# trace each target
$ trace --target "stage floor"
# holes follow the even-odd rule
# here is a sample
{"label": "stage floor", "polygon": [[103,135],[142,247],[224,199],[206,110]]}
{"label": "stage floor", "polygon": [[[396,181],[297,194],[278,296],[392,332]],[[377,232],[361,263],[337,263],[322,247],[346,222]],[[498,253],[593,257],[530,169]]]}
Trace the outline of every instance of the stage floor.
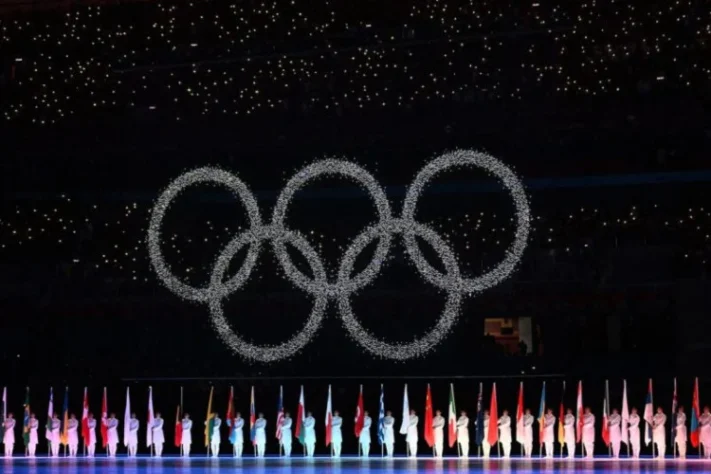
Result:
{"label": "stage floor", "polygon": [[89,459],[54,459],[44,458],[28,459],[18,458],[0,460],[3,474],[177,474],[236,472],[242,474],[314,474],[323,473],[346,474],[375,474],[416,472],[427,473],[479,473],[495,471],[509,474],[538,473],[574,473],[583,472],[587,474],[599,472],[632,473],[662,473],[711,472],[711,461],[705,461],[694,458],[683,461],[670,459],[662,460],[643,459],[638,460],[598,458],[593,460],[531,459],[492,460],[447,458],[439,460],[420,458],[415,460],[404,458],[385,459],[375,458],[364,460],[355,457],[336,460],[329,458],[317,458],[309,460],[297,457],[288,460],[274,457],[260,460],[252,458],[235,459],[226,457],[215,459],[200,457],[185,459],[174,457],[166,457],[159,459],[144,457],[133,459],[124,458],[110,459],[103,458]]}

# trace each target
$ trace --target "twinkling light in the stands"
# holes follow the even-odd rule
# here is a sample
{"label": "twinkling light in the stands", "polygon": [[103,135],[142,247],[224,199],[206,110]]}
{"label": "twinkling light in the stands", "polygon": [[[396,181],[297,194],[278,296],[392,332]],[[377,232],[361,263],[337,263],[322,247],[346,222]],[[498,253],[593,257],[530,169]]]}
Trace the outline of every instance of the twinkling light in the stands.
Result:
{"label": "twinkling light in the stands", "polygon": [[[183,298],[209,304],[213,324],[221,338],[235,352],[249,359],[268,362],[292,356],[309,342],[319,327],[329,300],[337,300],[345,327],[350,335],[374,355],[385,358],[403,360],[423,355],[431,351],[450,331],[458,316],[462,297],[483,291],[508,277],[520,260],[527,242],[530,223],[529,205],[521,182],[507,166],[489,155],[477,152],[459,150],[442,156],[429,163],[417,176],[407,192],[401,217],[394,218],[386,195],[373,176],[361,167],[349,161],[329,159],[317,162],[299,171],[286,185],[277,200],[270,224],[263,224],[256,200],[246,185],[236,176],[217,168],[201,168],[184,174],[171,183],[161,195],[154,207],[148,231],[149,254],[157,275],[168,288]],[[416,207],[423,189],[436,174],[453,167],[479,167],[498,178],[513,197],[516,222],[515,238],[503,261],[486,274],[470,279],[460,273],[460,263],[444,238],[431,228],[415,220]],[[209,286],[200,289],[183,283],[172,273],[161,252],[163,219],[173,200],[187,187],[202,183],[212,183],[226,186],[246,207],[250,227],[234,237],[218,257],[214,265]],[[408,254],[422,277],[447,293],[447,302],[438,322],[424,337],[408,342],[389,343],[374,336],[360,325],[351,309],[350,298],[378,276],[389,253],[393,236],[403,235]],[[284,272],[294,285],[311,295],[314,301],[313,310],[304,328],[291,339],[277,346],[260,346],[250,343],[235,333],[224,316],[222,305],[224,299],[244,285],[255,268],[263,242],[271,243]],[[353,239],[340,263],[337,277],[329,276],[321,257],[304,236],[286,227],[285,219],[295,192],[319,176],[345,176],[362,187],[373,201],[377,210],[377,221]],[[417,236],[429,243],[444,263],[446,275],[441,274],[430,265],[418,249]],[[377,238],[379,242],[370,263],[357,276],[353,274],[355,260],[367,245]],[[314,275],[312,279],[300,272],[293,263],[286,249],[288,243],[303,254]],[[244,246],[248,246],[248,252],[243,264],[233,277],[224,282],[224,276],[231,260]]]}

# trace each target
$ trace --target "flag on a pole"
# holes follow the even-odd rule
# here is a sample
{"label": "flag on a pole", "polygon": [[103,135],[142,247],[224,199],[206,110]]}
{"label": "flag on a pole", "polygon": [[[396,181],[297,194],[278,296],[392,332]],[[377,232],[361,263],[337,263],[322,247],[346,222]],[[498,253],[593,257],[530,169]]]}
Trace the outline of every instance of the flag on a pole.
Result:
{"label": "flag on a pole", "polygon": [[481,445],[483,442],[485,434],[484,433],[484,419],[483,396],[483,383],[480,383],[478,395],[477,400],[477,417],[476,422],[475,441],[476,445]]}
{"label": "flag on a pole", "polygon": [[5,422],[7,418],[7,390],[4,386],[2,396],[2,406],[0,411],[0,415],[2,418],[0,421],[0,434],[4,440],[5,428]]}
{"label": "flag on a pole", "polygon": [[700,438],[700,426],[699,422],[700,418],[700,410],[699,393],[698,378],[695,378],[693,395],[692,402],[691,417],[690,436],[690,440],[692,447],[696,448],[699,446]]}
{"label": "flag on a pole", "polygon": [[356,412],[354,433],[355,432],[355,437],[359,437],[362,430],[364,426],[364,409],[363,388],[361,384],[358,400]]}
{"label": "flag on a pole", "polygon": [[649,445],[652,440],[652,426],[654,413],[653,408],[653,394],[652,379],[649,379],[648,386],[648,392],[645,399],[645,404],[643,417],[645,422],[645,445]]}
{"label": "flag on a pole", "polygon": [[250,439],[253,445],[256,445],[256,414],[255,403],[254,386],[251,387],[250,402]]}
{"label": "flag on a pole", "polygon": [[152,387],[149,386],[148,405],[147,421],[146,430],[146,446],[150,448],[153,443],[153,431],[152,429],[155,417],[154,410],[152,392]]}
{"label": "flag on a pole", "polygon": [[576,442],[580,443],[582,439],[582,433],[584,422],[583,394],[582,381],[579,381],[577,394],[576,407],[577,426],[576,427]]}
{"label": "flag on a pole", "polygon": [[85,386],[83,398],[82,413],[82,438],[85,446],[89,445],[90,439],[90,433],[88,421],[89,405],[88,394],[88,390]]}
{"label": "flag on a pole", "polygon": [[68,387],[65,387],[65,393],[63,405],[62,430],[60,440],[62,445],[68,445],[68,424],[69,420],[68,405]]}
{"label": "flag on a pole", "polygon": [[434,438],[433,415],[432,397],[431,392],[430,386],[428,383],[427,387],[425,409],[424,434],[425,440],[429,447],[434,447]]}
{"label": "flag on a pole", "polygon": [[564,425],[565,415],[565,408],[564,404],[565,396],[565,391],[566,385],[564,380],[563,384],[561,396],[559,408],[558,431],[558,435],[557,436],[559,444],[564,445],[565,441]]}
{"label": "flag on a pole", "polygon": [[278,407],[276,436],[277,439],[280,440],[282,439],[282,426],[284,422],[285,416],[283,401],[283,388],[284,387],[280,386],[279,398],[278,403]]}
{"label": "flag on a pole", "polygon": [[333,416],[332,411],[332,398],[331,387],[329,384],[328,391],[328,395],[326,411],[325,422],[325,443],[328,448],[332,440],[332,420]]}
{"label": "flag on a pole", "polygon": [[30,433],[30,416],[31,412],[30,405],[30,400],[29,387],[26,387],[26,393],[25,400],[23,406],[24,410],[23,423],[23,439],[25,447],[27,447],[29,443]]}
{"label": "flag on a pole", "polygon": [[525,444],[524,421],[524,387],[523,382],[520,382],[517,405],[516,418],[516,441],[521,444]]}
{"label": "flag on a pole", "polygon": [[46,427],[46,439],[51,440],[53,435],[51,433],[52,429],[52,420],[54,412],[53,403],[53,388],[50,388],[50,393],[48,405],[48,411]]}
{"label": "flag on a pole", "polygon": [[496,445],[498,440],[498,407],[497,400],[496,385],[494,381],[492,388],[492,393],[490,403],[490,411],[489,409],[490,417],[488,431],[487,436],[487,440],[490,446]]}
{"label": "flag on a pole", "polygon": [[124,438],[123,440],[124,446],[128,446],[128,442],[130,435],[131,406],[130,401],[130,390],[127,386],[126,395],[126,401],[124,417]]}
{"label": "flag on a pole", "polygon": [[621,442],[628,444],[629,442],[629,434],[628,429],[630,413],[629,412],[627,393],[626,380],[623,380],[623,399],[622,403],[621,424]]}
{"label": "flag on a pole", "polygon": [[409,422],[410,412],[408,395],[407,384],[405,384],[404,389],[403,399],[402,422],[400,429],[400,434],[406,435],[408,431],[409,426]]}
{"label": "flag on a pole", "polygon": [[602,433],[602,438],[607,447],[610,445],[610,441],[609,420],[610,416],[609,393],[609,384],[606,379],[605,388],[605,392],[603,404],[603,410]]}
{"label": "flag on a pole", "polygon": [[544,380],[542,388],[540,401],[539,406],[538,418],[539,426],[539,442],[542,446],[543,442],[545,425],[546,399],[546,383]]}
{"label": "flag on a pole", "polygon": [[214,388],[212,385],[210,389],[208,402],[206,415],[206,419],[204,431],[204,445],[206,448],[210,446],[210,442],[214,425],[212,404],[213,400]]}
{"label": "flag on a pole", "polygon": [[381,390],[379,402],[378,436],[379,444],[383,446],[384,440],[384,419],[385,415],[384,400],[384,389],[381,383]]}
{"label": "flag on a pole", "polygon": [[454,393],[453,384],[450,384],[449,404],[448,409],[448,444],[450,448],[453,447],[457,440],[457,430],[456,426],[457,420],[456,414],[455,397]]}
{"label": "flag on a pole", "polygon": [[673,396],[672,407],[670,415],[671,419],[671,432],[670,439],[674,441],[676,429],[676,419],[677,419],[676,415],[678,402],[677,391],[677,387],[676,378],[674,378],[674,385]]}
{"label": "flag on a pole", "polygon": [[[107,421],[108,413],[107,390],[105,386],[103,391],[102,406],[101,430],[102,442],[102,447],[106,448],[108,444],[108,430]],[[51,419],[50,421],[47,423],[51,423]]]}
{"label": "flag on a pole", "polygon": [[175,426],[174,443],[175,447],[179,447],[182,443],[182,432],[181,413],[181,409],[180,405],[177,405],[176,410]]}
{"label": "flag on a pole", "polygon": [[301,388],[297,413],[297,423],[295,431],[295,435],[296,437],[302,445],[305,445],[305,430],[303,426],[305,419],[305,403],[303,387],[302,385]]}
{"label": "flag on a pole", "polygon": [[[234,391],[233,386],[230,386],[229,395],[225,418],[229,428],[229,433],[228,437],[229,441],[233,444],[236,439],[236,433],[234,420],[235,416],[234,403]],[[233,434],[235,435],[233,440]]]}

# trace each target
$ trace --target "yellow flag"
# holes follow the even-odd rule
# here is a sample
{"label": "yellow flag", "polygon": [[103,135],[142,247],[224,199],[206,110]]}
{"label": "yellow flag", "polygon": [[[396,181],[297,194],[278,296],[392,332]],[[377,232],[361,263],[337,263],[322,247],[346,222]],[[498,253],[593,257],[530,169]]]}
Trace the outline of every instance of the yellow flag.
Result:
{"label": "yellow flag", "polygon": [[208,447],[210,442],[210,437],[212,425],[212,404],[214,388],[215,387],[211,387],[210,392],[207,410],[205,425],[205,433],[204,431],[205,439],[205,447]]}

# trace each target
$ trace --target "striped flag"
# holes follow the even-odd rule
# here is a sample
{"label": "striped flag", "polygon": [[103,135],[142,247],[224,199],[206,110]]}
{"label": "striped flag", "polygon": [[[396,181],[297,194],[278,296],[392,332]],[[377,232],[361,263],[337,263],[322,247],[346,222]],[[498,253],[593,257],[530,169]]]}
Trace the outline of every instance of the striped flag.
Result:
{"label": "striped flag", "polygon": [[700,412],[699,391],[698,378],[695,378],[694,388],[692,401],[691,418],[690,436],[690,440],[692,447],[696,448],[699,446],[700,436],[700,426],[699,422],[700,418]]}
{"label": "striped flag", "polygon": [[676,415],[678,403],[677,390],[677,382],[675,377],[674,379],[674,385],[672,407],[671,412],[670,417],[671,415],[671,422],[670,427],[671,431],[670,440],[674,440],[675,437],[677,416]]}
{"label": "striped flag", "polygon": [[493,383],[490,405],[490,419],[488,432],[487,437],[487,442],[492,446],[496,445],[498,440],[498,407],[496,387],[496,382]]}
{"label": "striped flag", "polygon": [[283,388],[284,387],[280,386],[279,398],[278,403],[277,425],[276,434],[276,438],[280,440],[282,439],[282,426],[284,422],[285,415],[283,401]]}
{"label": "striped flag", "polygon": [[204,431],[204,446],[207,448],[210,444],[210,439],[212,434],[214,423],[212,414],[213,414],[212,404],[214,391],[214,387],[211,386],[209,396],[206,415],[206,419]]}
{"label": "striped flag", "polygon": [[609,420],[610,416],[609,387],[608,381],[606,379],[605,388],[605,394],[603,404],[603,413],[602,432],[602,436],[604,443],[605,441],[606,446],[610,446],[610,441]]}
{"label": "striped flag", "polygon": [[329,385],[328,390],[328,395],[326,411],[325,422],[325,443],[328,448],[332,440],[332,420],[333,416],[332,411],[332,398],[331,385]]}
{"label": "striped flag", "polygon": [[448,411],[448,444],[450,448],[453,447],[456,442],[457,438],[457,432],[456,425],[457,421],[456,414],[455,397],[454,393],[453,384],[450,384],[449,404]]}
{"label": "striped flag", "polygon": [[564,404],[565,396],[565,391],[566,385],[564,380],[563,385],[562,391],[559,408],[558,431],[558,442],[561,446],[565,444],[564,424],[565,416],[565,408]]}
{"label": "striped flag", "polygon": [[478,396],[477,399],[477,415],[476,424],[475,439],[476,445],[481,445],[483,442],[485,434],[484,433],[484,420],[483,397],[483,383],[480,383]]}
{"label": "striped flag", "polygon": [[68,424],[69,420],[68,407],[68,387],[65,387],[65,393],[63,406],[62,427],[61,437],[60,440],[62,445],[68,445]]}
{"label": "striped flag", "polygon": [[53,401],[53,388],[50,388],[50,393],[48,405],[48,411],[46,427],[46,439],[52,441],[52,420],[54,412]]}
{"label": "striped flag", "polygon": [[29,443],[30,433],[30,416],[31,412],[30,405],[30,398],[29,387],[27,387],[25,401],[23,405],[24,410],[23,425],[23,437],[24,445],[27,447]]}
{"label": "striped flag", "polygon": [[524,386],[523,382],[520,382],[517,405],[516,418],[516,441],[521,444],[525,444],[524,421]]}
{"label": "striped flag", "polygon": [[[235,416],[234,403],[234,391],[233,386],[230,386],[228,398],[228,402],[225,419],[229,429],[228,439],[233,445],[236,438],[236,433],[234,420]],[[235,437],[233,441],[233,434]]]}
{"label": "striped flag", "polygon": [[154,410],[152,392],[152,387],[149,387],[148,404],[147,424],[146,437],[146,446],[151,447],[153,443],[153,432],[152,428],[154,421],[155,417]]}
{"label": "striped flag", "polygon": [[378,436],[379,444],[383,446],[384,440],[384,419],[385,415],[384,400],[384,389],[381,383],[381,390],[379,404],[379,419]]}
{"label": "striped flag", "polygon": [[621,442],[629,445],[629,432],[628,428],[630,415],[629,411],[627,395],[627,391],[626,380],[623,380],[623,399],[622,403],[621,424]]}
{"label": "striped flag", "polygon": [[254,386],[251,387],[250,404],[250,439],[253,445],[257,444],[256,443],[256,416],[255,403]]}
{"label": "striped flag", "polygon": [[7,390],[4,386],[2,396],[2,408],[0,411],[0,415],[2,418],[0,421],[0,434],[4,440],[5,428],[5,422],[7,418]]}
{"label": "striped flag", "polygon": [[303,386],[301,386],[298,409],[297,412],[297,423],[295,431],[295,435],[296,437],[302,445],[305,445],[305,430],[303,426],[305,419],[305,402],[304,395]]}
{"label": "striped flag", "polygon": [[545,425],[546,401],[546,383],[544,380],[543,384],[539,406],[538,418],[539,426],[539,442],[542,446],[543,442]]}
{"label": "striped flag", "polygon": [[87,387],[85,387],[84,392],[83,398],[82,415],[82,438],[85,446],[89,445],[90,439],[90,433],[88,421],[89,406],[88,393]]}
{"label": "striped flag", "polygon": [[[102,406],[101,430],[102,442],[102,447],[106,448],[108,444],[108,430],[107,421],[108,411],[107,390],[105,386],[103,391]],[[49,422],[47,423],[51,423],[51,417]],[[51,406],[51,400],[49,405]],[[51,407],[50,411],[51,413]]]}
{"label": "striped flag", "polygon": [[582,434],[584,422],[583,393],[582,381],[579,381],[578,388],[576,404],[576,414],[577,418],[576,435],[576,442],[580,443],[582,439]]}
{"label": "striped flag", "polygon": [[645,405],[644,409],[643,418],[645,421],[645,433],[644,431],[645,439],[645,445],[649,445],[652,440],[652,428],[654,412],[653,409],[653,394],[652,379],[649,379],[648,386],[648,392],[645,399]]}

